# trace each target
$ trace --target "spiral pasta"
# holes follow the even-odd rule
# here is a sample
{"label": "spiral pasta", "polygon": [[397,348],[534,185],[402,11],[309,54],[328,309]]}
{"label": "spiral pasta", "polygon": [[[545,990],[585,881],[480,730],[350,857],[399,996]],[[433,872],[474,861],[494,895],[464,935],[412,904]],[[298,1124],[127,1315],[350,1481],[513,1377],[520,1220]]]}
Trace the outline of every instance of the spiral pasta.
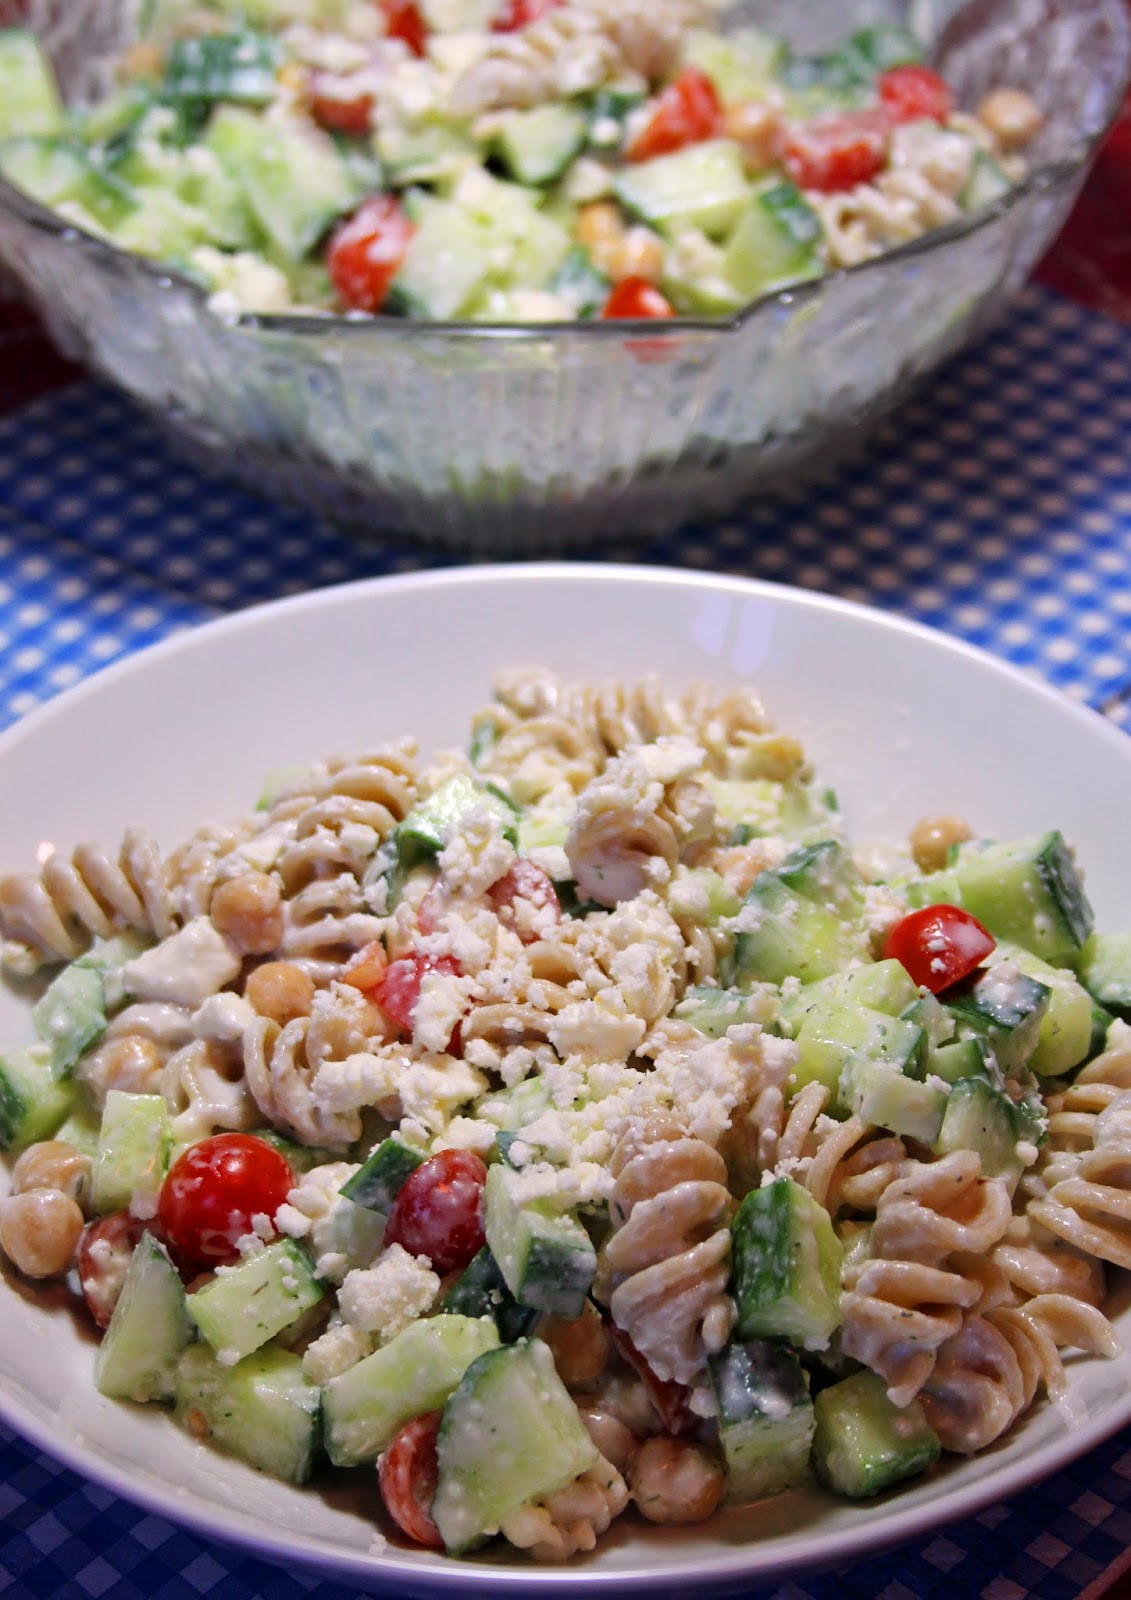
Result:
{"label": "spiral pasta", "polygon": [[592,1551],[598,1538],[627,1506],[629,1497],[627,1486],[617,1468],[602,1456],[577,1478],[562,1488],[507,1515],[501,1522],[500,1530],[509,1543],[530,1553],[535,1559],[546,1561],[563,1560],[580,1551]]}
{"label": "spiral pasta", "polygon": [[723,1159],[701,1140],[688,1138],[675,1120],[657,1117],[629,1131],[618,1144],[609,1165],[616,1178],[609,1205],[614,1230],[601,1255],[602,1288],[615,1324],[624,1331],[660,1378],[686,1383],[700,1371],[709,1352],[723,1348],[733,1321],[733,1306],[726,1292],[729,1270],[730,1238],[727,1224],[731,1205]]}

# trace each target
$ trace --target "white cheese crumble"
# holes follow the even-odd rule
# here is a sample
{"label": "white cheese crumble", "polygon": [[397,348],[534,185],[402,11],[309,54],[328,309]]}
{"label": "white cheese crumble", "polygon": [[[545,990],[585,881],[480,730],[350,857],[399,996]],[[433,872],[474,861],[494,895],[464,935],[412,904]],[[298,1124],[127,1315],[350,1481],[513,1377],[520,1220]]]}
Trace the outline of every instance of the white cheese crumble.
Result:
{"label": "white cheese crumble", "polygon": [[440,1290],[440,1280],[427,1257],[415,1257],[397,1243],[386,1248],[370,1268],[350,1271],[338,1290],[339,1307],[345,1322],[367,1333],[375,1334],[381,1343],[386,1343],[412,1322],[430,1310]]}

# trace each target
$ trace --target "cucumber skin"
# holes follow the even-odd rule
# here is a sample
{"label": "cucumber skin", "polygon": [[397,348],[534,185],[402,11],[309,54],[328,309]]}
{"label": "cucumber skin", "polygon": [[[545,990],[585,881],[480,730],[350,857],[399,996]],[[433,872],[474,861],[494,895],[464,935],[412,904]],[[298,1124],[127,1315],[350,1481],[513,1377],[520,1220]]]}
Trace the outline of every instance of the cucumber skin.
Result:
{"label": "cucumber skin", "polygon": [[823,1348],[840,1321],[840,1283],[843,1252],[826,1211],[792,1179],[784,1177],[746,1196],[731,1224],[734,1297],[737,1311],[736,1333],[739,1338],[781,1337],[808,1348]]}
{"label": "cucumber skin", "polygon": [[176,1419],[195,1435],[199,1434],[199,1418],[203,1418],[211,1443],[270,1475],[295,1484],[306,1483],[314,1467],[319,1440],[320,1391],[303,1380],[301,1357],[275,1346],[266,1346],[230,1368],[219,1362],[205,1344],[193,1343],[187,1347],[178,1365],[176,1377]]}
{"label": "cucumber skin", "polygon": [[883,1379],[869,1371],[862,1371],[820,1392],[815,1399],[816,1426],[812,1456],[815,1471],[824,1484],[838,1494],[855,1499],[875,1496],[899,1481],[926,1472],[941,1455],[941,1442],[929,1427],[918,1401],[899,1409],[888,1399]]}
{"label": "cucumber skin", "polygon": [[194,1331],[185,1306],[186,1299],[181,1279],[164,1246],[146,1230],[131,1257],[123,1288],[95,1358],[93,1381],[101,1394],[138,1401],[167,1400],[175,1397],[177,1364]]}

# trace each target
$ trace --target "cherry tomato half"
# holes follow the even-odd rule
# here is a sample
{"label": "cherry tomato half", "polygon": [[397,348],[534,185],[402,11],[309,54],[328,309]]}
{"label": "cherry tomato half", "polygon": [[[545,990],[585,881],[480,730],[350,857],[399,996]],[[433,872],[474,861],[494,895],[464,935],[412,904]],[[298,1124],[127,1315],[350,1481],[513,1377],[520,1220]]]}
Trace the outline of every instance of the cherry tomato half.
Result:
{"label": "cherry tomato half", "polygon": [[629,161],[644,161],[717,136],[723,128],[723,108],[712,80],[697,67],[688,67],[658,97],[649,120],[627,149],[626,156]]}
{"label": "cherry tomato half", "polygon": [[80,1237],[76,1255],[76,1264],[81,1292],[92,1318],[101,1329],[107,1327],[121,1293],[130,1260],[146,1226],[144,1222],[124,1211],[107,1215],[87,1224]]}
{"label": "cherry tomato half", "polygon": [[411,1032],[424,978],[432,972],[456,976],[460,970],[456,961],[448,956],[436,957],[425,954],[411,954],[389,964],[381,981],[372,991],[372,997],[384,1012],[405,1032]]}
{"label": "cherry tomato half", "polygon": [[397,1194],[386,1225],[384,1244],[398,1243],[411,1254],[427,1256],[436,1272],[443,1274],[466,1266],[485,1243],[482,1215],[482,1197],[487,1175],[486,1165],[474,1152],[454,1148],[437,1153],[412,1171]]}
{"label": "cherry tomato half", "polygon": [[356,212],[334,232],[327,250],[326,265],[338,296],[346,308],[374,313],[381,309],[415,230],[396,198],[390,195],[376,195],[363,202]]}
{"label": "cherry tomato half", "polygon": [[386,1509],[403,1532],[417,1543],[428,1548],[443,1549],[443,1541],[429,1510],[438,1482],[437,1440],[442,1415],[439,1411],[416,1417],[399,1430],[380,1459],[378,1467],[379,1487]]}
{"label": "cherry tomato half", "polygon": [[519,31],[539,19],[558,4],[561,0],[504,0],[502,7],[491,24],[491,31],[498,33]]}
{"label": "cherry tomato half", "polygon": [[809,122],[788,126],[782,135],[780,152],[781,160],[790,177],[803,189],[830,192],[844,190],[869,181],[881,170],[886,159],[890,134],[889,119],[881,109],[866,109],[815,118]]}
{"label": "cherry tomato half", "polygon": [[349,79],[328,71],[313,71],[307,83],[306,97],[311,116],[318,125],[329,132],[338,132],[353,137],[364,137],[370,132],[374,102],[373,91],[352,86]]}
{"label": "cherry tomato half", "polygon": [[182,1270],[238,1260],[237,1240],[253,1231],[253,1218],[263,1214],[272,1219],[294,1184],[294,1173],[283,1155],[266,1141],[247,1134],[232,1132],[211,1136],[189,1147],[177,1158],[163,1182],[158,1205],[158,1220],[166,1243]]}
{"label": "cherry tomato half", "polygon": [[414,0],[382,0],[382,8],[385,18],[387,36],[401,40],[416,57],[425,56],[428,29],[423,17]]}
{"label": "cherry tomato half", "polygon": [[928,119],[944,123],[955,105],[953,92],[941,77],[929,68],[916,64],[906,64],[892,68],[879,75],[877,89],[882,105],[893,122],[900,123]]}
{"label": "cherry tomato half", "polygon": [[612,291],[601,313],[602,319],[655,319],[675,316],[674,309],[661,292],[645,279],[638,277],[629,277],[622,280]]}
{"label": "cherry tomato half", "polygon": [[514,929],[523,943],[532,943],[540,936],[537,925],[548,919],[557,922],[561,919],[560,905],[553,883],[548,874],[529,860],[521,859],[488,890],[488,899],[495,912]]}
{"label": "cherry tomato half", "polygon": [[677,1435],[693,1430],[695,1419],[690,1409],[691,1389],[677,1381],[660,1379],[626,1333],[614,1323],[611,1316],[605,1315],[605,1326],[611,1340],[620,1355],[642,1380],[656,1409],[670,1434]]}
{"label": "cherry tomato half", "polygon": [[890,929],[884,948],[884,958],[899,960],[916,983],[934,993],[939,993],[973,972],[995,948],[995,940],[981,923],[968,912],[952,905],[941,904],[921,908],[908,914]]}

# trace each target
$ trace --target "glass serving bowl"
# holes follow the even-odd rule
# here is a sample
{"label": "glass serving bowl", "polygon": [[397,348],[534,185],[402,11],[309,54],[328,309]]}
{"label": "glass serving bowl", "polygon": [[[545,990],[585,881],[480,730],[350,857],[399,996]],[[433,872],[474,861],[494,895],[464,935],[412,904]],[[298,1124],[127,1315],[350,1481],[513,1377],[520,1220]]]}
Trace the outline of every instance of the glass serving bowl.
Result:
{"label": "glass serving bowl", "polygon": [[[547,554],[577,548],[609,532],[663,532],[688,519],[721,513],[758,488],[794,481],[845,449],[934,367],[997,319],[1060,228],[1122,98],[1131,65],[1131,25],[1121,0],[865,0],[851,8],[851,24],[902,21],[930,43],[931,59],[969,107],[997,83],[1027,89],[1046,112],[1023,182],[988,208],[853,269],[766,296],[732,321],[501,326],[284,314],[221,321],[199,288],[168,270],[85,235],[0,181],[0,262],[24,287],[60,347],[127,391],[199,457],[263,491],[301,502],[360,533],[406,533],[470,557]],[[111,57],[130,40],[132,7],[120,0],[32,0],[26,8],[52,56],[68,99],[87,99],[106,84]],[[738,6],[806,51],[830,46],[847,30],[842,0],[763,0]]]}

